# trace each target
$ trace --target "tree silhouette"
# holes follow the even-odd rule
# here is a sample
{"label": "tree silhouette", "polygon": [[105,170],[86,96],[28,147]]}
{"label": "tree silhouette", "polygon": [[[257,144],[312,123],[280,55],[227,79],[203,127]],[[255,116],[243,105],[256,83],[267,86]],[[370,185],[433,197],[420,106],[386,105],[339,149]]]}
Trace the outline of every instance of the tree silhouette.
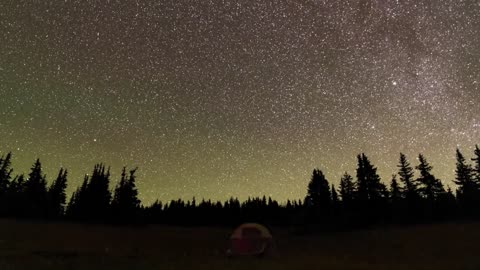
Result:
{"label": "tree silhouette", "polygon": [[312,175],[311,179],[308,185],[306,200],[306,205],[316,208],[323,208],[321,207],[327,208],[331,205],[331,194],[329,184],[324,175],[322,171],[318,169],[314,169]]}
{"label": "tree silhouette", "polygon": [[474,175],[474,179],[478,187],[479,185],[480,187],[480,149],[478,145],[475,145],[475,148],[474,153],[475,157],[471,160],[474,161],[474,166],[473,171]]}
{"label": "tree silhouette", "polygon": [[478,194],[479,186],[474,180],[473,170],[470,164],[467,164],[465,158],[458,148],[456,151],[456,178],[454,182],[458,187],[457,192],[457,196],[460,204],[462,208],[468,215],[472,215],[476,208],[478,203]]}
{"label": "tree silhouette", "polygon": [[8,196],[8,192],[11,179],[11,174],[13,170],[11,168],[11,159],[12,155],[13,154],[9,153],[4,157],[4,156],[0,157],[0,215],[4,216],[8,214],[9,210],[8,200],[9,200]]}
{"label": "tree silhouette", "polygon": [[403,218],[402,205],[404,198],[403,188],[399,185],[395,174],[393,174],[392,177],[390,184],[390,205],[391,203],[390,213],[389,217],[393,219],[393,220],[397,220]]}
{"label": "tree silhouette", "polygon": [[338,194],[336,190],[334,185],[332,183],[331,189],[332,199],[332,203],[335,205],[337,205],[339,202]]}
{"label": "tree silhouette", "polygon": [[65,190],[67,186],[67,176],[68,172],[62,168],[59,172],[58,176],[48,189],[49,209],[49,213],[52,217],[57,218],[62,217],[64,213],[65,209],[66,199],[66,195]]}
{"label": "tree silhouette", "polygon": [[340,207],[340,203],[337,191],[336,190],[334,185],[332,183],[331,188],[331,195],[332,209],[332,213],[336,215],[340,214],[339,213]]}
{"label": "tree silhouette", "polygon": [[330,185],[321,170],[314,169],[307,190],[307,194],[303,205],[301,200],[289,200],[284,204],[280,204],[269,196],[251,197],[242,202],[233,197],[223,202],[203,199],[199,204],[194,197],[190,202],[179,199],[164,204],[158,200],[148,207],[141,206],[136,185],[135,169],[129,172],[123,167],[120,182],[115,186],[113,200],[109,188],[110,174],[103,164],[95,165],[92,175],[86,175],[83,182],[73,193],[65,210],[67,175],[67,171],[61,168],[58,175],[47,190],[46,180],[40,161],[37,159],[26,179],[21,175],[15,176],[12,181],[11,154],[0,157],[0,181],[1,215],[15,217],[40,218],[60,218],[64,216],[74,220],[101,222],[120,221],[129,223],[133,221],[187,226],[210,225],[232,226],[244,222],[257,222],[274,225],[310,226],[308,222],[315,223],[314,229],[350,228],[387,222],[408,223],[478,217],[480,205],[480,150],[477,144],[474,151],[473,166],[468,164],[460,149],[456,151],[456,173],[455,182],[458,187],[456,198],[449,186],[446,192],[440,180],[432,174],[432,168],[423,155],[419,154],[418,178],[414,179],[413,170],[405,155],[401,153],[398,165],[400,180],[393,174],[388,190],[381,181],[376,169],[365,154],[358,155],[357,182],[347,172],[341,177],[338,195],[334,185]]}
{"label": "tree silhouette", "polygon": [[47,206],[47,196],[46,177],[43,173],[41,164],[38,158],[32,168],[28,178],[25,182],[24,189],[26,204],[26,215],[30,217],[34,217],[43,218],[46,216]]}
{"label": "tree silhouette", "polygon": [[357,200],[360,215],[358,221],[362,223],[370,223],[378,220],[385,216],[386,209],[387,207],[388,191],[377,173],[377,169],[373,166],[368,158],[365,154],[357,155],[358,164],[357,171]]}
{"label": "tree silhouette", "polygon": [[422,154],[419,154],[419,160],[420,164],[416,168],[420,173],[420,177],[416,180],[420,184],[418,189],[422,197],[426,198],[429,202],[433,202],[440,194],[446,192],[441,181],[431,174],[432,166],[430,165]]}
{"label": "tree silhouette", "polygon": [[392,175],[392,177],[390,185],[390,198],[393,204],[394,203],[398,203],[402,200],[403,196],[402,188],[399,185],[396,178],[396,175]]}
{"label": "tree silhouette", "polygon": [[26,216],[26,209],[25,186],[25,180],[23,175],[19,175],[12,180],[8,190],[8,203],[7,201],[8,208],[7,215],[15,217],[22,217]]}
{"label": "tree silhouette", "polygon": [[96,164],[94,168],[91,176],[86,175],[82,184],[73,194],[67,208],[67,213],[71,218],[78,219],[87,219],[91,221],[105,221],[109,219],[110,209],[111,193],[109,189],[110,177],[109,169],[105,170],[105,166],[102,164]]}
{"label": "tree silhouette", "polygon": [[140,201],[138,198],[138,193],[135,184],[135,176],[136,168],[130,171],[128,178],[126,172],[126,167],[124,167],[122,171],[121,178],[120,182],[116,186],[113,199],[111,204],[114,218],[118,220],[122,219],[124,221],[133,222],[137,217],[140,206]]}
{"label": "tree silhouette", "polygon": [[377,173],[377,168],[373,166],[368,158],[365,154],[357,155],[358,162],[357,175],[357,186],[358,184],[357,193],[358,199],[362,202],[377,202],[387,196],[387,190],[385,186],[381,181],[380,177]]}
{"label": "tree silhouette", "polygon": [[340,195],[342,202],[342,204],[345,210],[350,211],[353,205],[356,190],[354,181],[353,180],[352,176],[345,172],[340,181]]}
{"label": "tree silhouette", "polygon": [[86,188],[85,193],[82,199],[85,203],[86,211],[91,218],[95,220],[104,220],[109,214],[111,197],[111,193],[109,189],[110,177],[110,169],[105,170],[105,166],[102,164],[97,164],[95,166]]}
{"label": "tree silhouette", "polygon": [[407,201],[411,203],[415,203],[418,199],[419,195],[417,188],[417,184],[414,179],[414,174],[413,169],[408,161],[406,157],[403,153],[400,153],[400,159],[398,167],[399,171],[400,180],[404,187],[403,192],[403,196]]}
{"label": "tree silhouette", "polygon": [[325,219],[326,216],[330,215],[331,205],[331,193],[329,184],[324,175],[322,171],[318,169],[314,169],[312,175],[311,179],[308,185],[307,194],[305,201],[309,214],[310,218],[313,218],[314,222],[317,222],[321,219]]}

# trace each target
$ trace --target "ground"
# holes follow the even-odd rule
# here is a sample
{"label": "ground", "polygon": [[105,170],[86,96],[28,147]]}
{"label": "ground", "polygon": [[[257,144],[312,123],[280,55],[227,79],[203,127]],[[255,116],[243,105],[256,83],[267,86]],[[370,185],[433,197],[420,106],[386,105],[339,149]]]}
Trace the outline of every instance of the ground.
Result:
{"label": "ground", "polygon": [[480,269],[480,223],[428,225],[415,226],[400,228],[389,228],[311,235],[299,235],[290,233],[287,229],[273,228],[278,254],[263,258],[226,258],[225,253],[231,228],[185,228],[158,226],[135,228],[92,225],[60,224],[5,220],[0,220],[0,269],[5,270],[28,269],[66,269],[70,270],[83,269],[93,270],[100,269],[162,269],[249,269],[386,269],[390,270],[403,269]]}

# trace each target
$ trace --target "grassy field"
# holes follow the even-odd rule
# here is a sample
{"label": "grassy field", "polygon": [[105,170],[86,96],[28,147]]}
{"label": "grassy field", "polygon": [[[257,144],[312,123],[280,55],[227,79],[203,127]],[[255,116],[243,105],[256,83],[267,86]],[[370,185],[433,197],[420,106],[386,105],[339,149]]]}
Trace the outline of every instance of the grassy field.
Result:
{"label": "grassy field", "polygon": [[184,228],[153,226],[138,228],[110,227],[106,226],[17,222],[9,220],[0,220],[0,270],[17,269],[92,269],[162,269],[248,269],[389,269],[480,269],[480,224],[457,224],[427,225],[405,228],[395,228],[336,233],[324,235],[294,235],[279,229],[273,231],[277,246],[277,256],[265,258],[225,258],[224,253],[231,229],[205,228]]}

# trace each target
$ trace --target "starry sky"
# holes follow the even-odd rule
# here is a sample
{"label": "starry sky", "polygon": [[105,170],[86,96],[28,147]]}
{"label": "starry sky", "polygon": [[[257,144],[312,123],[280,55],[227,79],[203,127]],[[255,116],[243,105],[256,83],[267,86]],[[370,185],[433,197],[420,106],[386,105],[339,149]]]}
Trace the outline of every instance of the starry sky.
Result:
{"label": "starry sky", "polygon": [[114,185],[123,166],[139,167],[137,183],[142,201],[151,204],[155,199],[196,198],[225,199],[232,196],[244,199],[248,196],[270,195],[280,201],[303,198],[313,167],[322,169],[331,183],[338,183],[345,170],[355,175],[356,155],[365,151],[386,183],[396,171],[400,152],[405,153],[414,166],[417,162],[416,157],[421,151],[433,166],[433,173],[446,184],[452,185],[455,165],[455,150],[458,146],[469,158],[475,145],[480,143],[480,2],[476,0],[257,0],[218,0],[38,1],[7,0],[0,3],[0,153],[14,152],[13,166],[16,174],[27,173],[36,158],[40,158],[50,182],[61,166],[70,170],[68,193],[73,191],[97,162],[103,162],[112,167]]}

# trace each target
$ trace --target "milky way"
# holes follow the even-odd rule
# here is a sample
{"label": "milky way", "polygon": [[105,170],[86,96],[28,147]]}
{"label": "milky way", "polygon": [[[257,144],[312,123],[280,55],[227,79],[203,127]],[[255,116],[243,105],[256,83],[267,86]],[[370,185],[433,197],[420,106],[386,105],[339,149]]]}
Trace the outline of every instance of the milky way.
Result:
{"label": "milky way", "polygon": [[377,167],[385,183],[396,172],[399,153],[404,152],[414,166],[417,162],[416,156],[422,152],[434,167],[434,173],[446,184],[453,185],[456,147],[471,157],[474,144],[480,144],[480,2],[472,0],[407,1],[403,0],[311,1],[300,0],[224,1],[1,1],[0,6],[0,123],[1,153],[13,151],[15,174],[27,172],[36,157],[41,158],[50,181],[62,165],[70,170],[70,193],[98,161],[111,165],[115,182],[123,166],[138,167],[138,185],[141,197],[147,204],[155,199],[198,198],[224,199],[230,196],[242,198],[266,194],[280,200],[303,198],[312,169],[321,168],[332,183],[337,183],[344,172],[355,173],[356,155],[364,151]]}

